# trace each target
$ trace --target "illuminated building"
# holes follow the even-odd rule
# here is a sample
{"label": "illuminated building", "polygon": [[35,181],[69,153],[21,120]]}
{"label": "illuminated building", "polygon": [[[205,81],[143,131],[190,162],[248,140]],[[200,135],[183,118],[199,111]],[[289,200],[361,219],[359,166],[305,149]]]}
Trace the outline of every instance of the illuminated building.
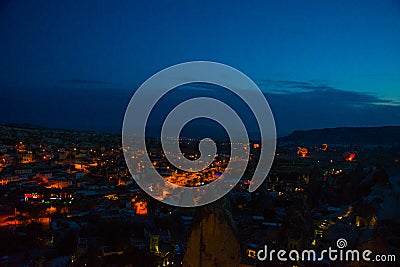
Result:
{"label": "illuminated building", "polygon": [[350,162],[354,160],[357,155],[357,153],[352,151],[350,152],[345,152],[343,155],[343,156],[345,159],[345,160]]}
{"label": "illuminated building", "polygon": [[47,188],[56,188],[61,189],[72,186],[72,181],[64,178],[56,178],[48,181],[49,186],[48,184],[46,187]]}
{"label": "illuminated building", "polygon": [[137,201],[139,202],[135,202],[134,207],[135,211],[137,215],[146,215],[148,214],[147,203],[148,202],[141,201]]}
{"label": "illuminated building", "polygon": [[26,146],[22,141],[18,143],[15,147],[16,152],[19,153],[23,153],[27,152]]}
{"label": "illuminated building", "polygon": [[249,244],[249,245],[246,250],[245,255],[246,253],[246,257],[253,259],[256,259],[257,252],[258,250],[258,245],[254,244]]}
{"label": "illuminated building", "polygon": [[21,157],[21,162],[24,163],[28,163],[33,161],[33,155],[31,151],[29,151],[27,152],[22,154]]}
{"label": "illuminated building", "polygon": [[307,157],[308,151],[308,149],[304,147],[298,147],[297,154],[301,156],[299,157]]}
{"label": "illuminated building", "polygon": [[42,200],[44,196],[42,194],[34,193],[25,193],[24,196],[24,200],[27,201],[40,201]]}

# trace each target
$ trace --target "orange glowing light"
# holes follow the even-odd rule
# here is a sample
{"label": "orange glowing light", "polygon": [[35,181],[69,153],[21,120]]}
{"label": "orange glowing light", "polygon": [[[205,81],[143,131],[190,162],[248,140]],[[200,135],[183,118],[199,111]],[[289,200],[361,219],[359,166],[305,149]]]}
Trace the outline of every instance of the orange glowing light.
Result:
{"label": "orange glowing light", "polygon": [[306,157],[308,153],[308,149],[304,147],[298,147],[298,149],[297,154],[301,156],[299,157]]}
{"label": "orange glowing light", "polygon": [[255,143],[254,145],[253,143],[253,148],[256,149],[260,147],[261,146],[257,143]]}
{"label": "orange glowing light", "polygon": [[343,155],[345,159],[345,160],[350,162],[354,160],[357,155],[357,153],[355,152],[345,152]]}
{"label": "orange glowing light", "polygon": [[134,206],[135,207],[135,211],[137,215],[147,215],[148,213],[147,206],[147,202],[141,201],[137,202],[136,202]]}
{"label": "orange glowing light", "polygon": [[322,151],[326,151],[328,148],[328,144],[322,144],[321,149]]}

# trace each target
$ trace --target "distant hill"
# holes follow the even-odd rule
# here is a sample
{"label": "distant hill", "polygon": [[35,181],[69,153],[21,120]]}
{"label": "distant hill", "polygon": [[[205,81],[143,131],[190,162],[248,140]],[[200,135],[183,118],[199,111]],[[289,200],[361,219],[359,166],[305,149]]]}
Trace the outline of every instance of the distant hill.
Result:
{"label": "distant hill", "polygon": [[[395,145],[400,146],[400,126],[385,126],[381,127],[345,127],[307,130],[298,130],[285,137],[279,138],[277,142],[284,143],[291,143],[297,145],[311,145],[327,143],[332,144],[364,145],[368,144],[373,145]],[[27,136],[26,130],[40,130],[36,135],[45,135],[53,133],[66,133],[78,136],[82,134],[87,134],[105,136],[119,136],[120,134],[113,134],[95,131],[82,131],[62,129],[54,129],[28,124],[0,124],[0,140],[7,139],[14,140],[18,135]],[[181,137],[200,138],[210,137],[214,140],[230,140],[223,129],[220,127],[216,127],[215,124],[195,124],[194,126],[182,129]],[[161,126],[149,126],[147,129],[147,137],[160,137]],[[250,131],[248,133],[251,140],[258,141],[258,134]],[[7,130],[7,136],[2,130]]]}
{"label": "distant hill", "polygon": [[300,144],[320,144],[324,143],[333,144],[351,144],[392,145],[400,145],[400,126],[386,126],[382,127],[348,127],[330,128],[299,131],[295,131],[291,134],[278,140],[282,142]]}

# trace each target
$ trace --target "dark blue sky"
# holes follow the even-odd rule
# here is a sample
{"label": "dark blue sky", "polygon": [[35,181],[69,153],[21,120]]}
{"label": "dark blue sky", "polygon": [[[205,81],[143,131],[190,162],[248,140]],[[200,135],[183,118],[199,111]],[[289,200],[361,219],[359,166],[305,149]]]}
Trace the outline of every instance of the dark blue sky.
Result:
{"label": "dark blue sky", "polygon": [[124,110],[135,88],[157,71],[174,64],[194,60],[216,61],[230,65],[244,72],[263,89],[274,113],[279,135],[286,134],[295,129],[348,126],[400,125],[400,1],[179,1],[110,1],[6,1],[2,0],[0,6],[0,122],[27,123],[53,127],[115,131],[120,129]]}

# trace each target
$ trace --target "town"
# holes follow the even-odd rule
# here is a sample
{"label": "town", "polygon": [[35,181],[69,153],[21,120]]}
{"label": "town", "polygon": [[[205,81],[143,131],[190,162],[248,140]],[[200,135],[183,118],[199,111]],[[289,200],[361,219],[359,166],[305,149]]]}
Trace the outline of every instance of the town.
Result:
{"label": "town", "polygon": [[[240,261],[240,266],[272,266],[257,260],[256,252],[267,244],[269,248],[306,249],[312,248],[319,251],[335,244],[338,238],[345,238],[351,248],[368,248],[378,254],[399,255],[400,239],[400,219],[397,209],[400,193],[399,145],[363,145],[320,143],[316,144],[296,143],[291,140],[279,140],[274,162],[267,179],[257,191],[250,193],[248,189],[259,155],[260,143],[251,142],[250,161],[244,175],[230,192],[215,203],[196,208],[184,208],[167,205],[152,198],[139,188],[126,165],[119,135],[96,132],[84,132],[16,126],[0,126],[0,266],[188,266],[200,256],[204,262],[217,260],[225,267],[233,260]],[[213,163],[202,172],[186,174],[171,166],[159,146],[157,138],[147,141],[154,167],[166,180],[180,186],[201,186],[219,178],[229,162],[229,142],[218,142],[218,154]],[[188,159],[198,159],[197,140],[181,139],[180,143]],[[316,263],[286,262],[272,262],[273,266],[331,266],[327,259]],[[217,231],[216,236],[208,235],[213,230]]]}

